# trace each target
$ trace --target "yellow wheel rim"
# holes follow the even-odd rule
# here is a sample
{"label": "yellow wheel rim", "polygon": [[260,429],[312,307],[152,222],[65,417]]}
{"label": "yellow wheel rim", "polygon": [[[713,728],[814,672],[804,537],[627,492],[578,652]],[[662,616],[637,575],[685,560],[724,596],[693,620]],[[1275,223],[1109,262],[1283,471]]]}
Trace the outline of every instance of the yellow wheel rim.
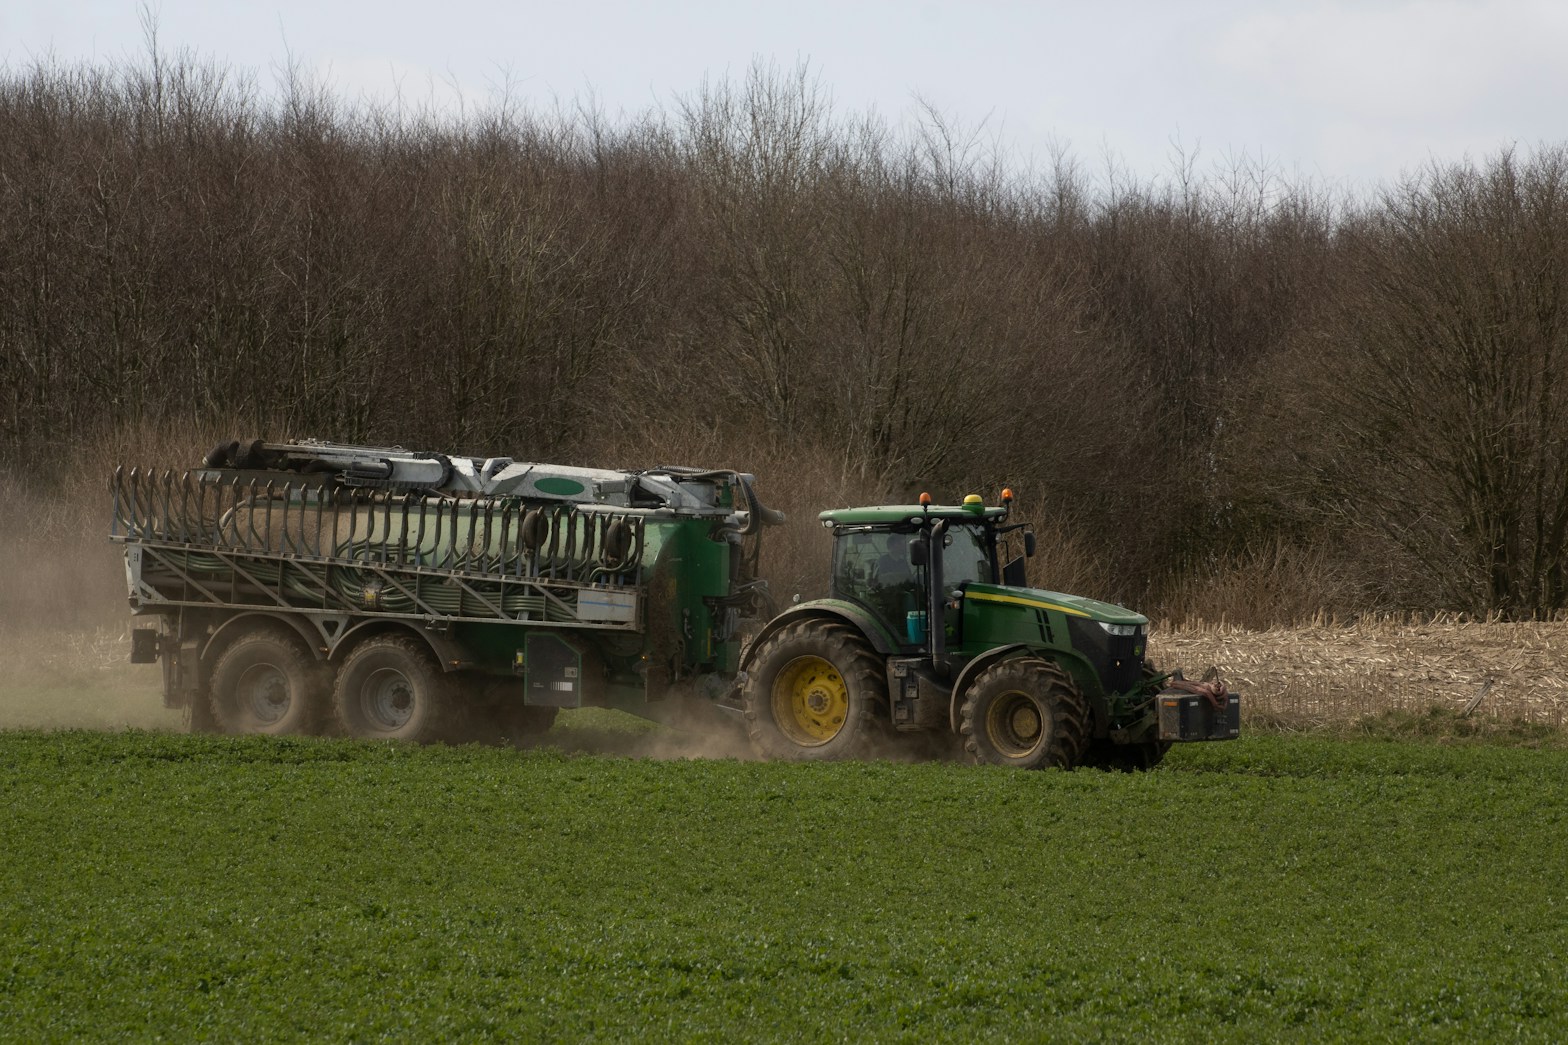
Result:
{"label": "yellow wheel rim", "polygon": [[819,746],[830,741],[842,731],[847,720],[849,705],[847,686],[836,668],[826,659],[805,655],[792,661],[778,674],[773,687],[772,702],[775,722],[790,740],[802,746]]}
{"label": "yellow wheel rim", "polygon": [[1000,695],[992,701],[986,715],[985,728],[990,741],[1001,755],[1008,758],[1021,758],[1033,754],[1047,739],[1047,731],[1041,707],[1031,696],[1021,691],[1011,691]]}

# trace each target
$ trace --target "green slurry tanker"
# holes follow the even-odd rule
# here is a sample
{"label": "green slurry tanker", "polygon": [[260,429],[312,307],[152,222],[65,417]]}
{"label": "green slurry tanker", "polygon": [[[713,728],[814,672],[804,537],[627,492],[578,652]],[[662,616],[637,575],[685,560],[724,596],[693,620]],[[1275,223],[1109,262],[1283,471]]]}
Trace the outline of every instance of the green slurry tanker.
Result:
{"label": "green slurry tanker", "polygon": [[976,761],[1021,767],[1151,767],[1173,742],[1232,738],[1239,734],[1239,699],[1215,679],[1197,683],[1160,673],[1145,656],[1147,618],[1114,605],[1024,586],[1024,558],[1034,552],[1034,534],[1008,519],[1010,495],[990,508],[973,495],[957,506],[922,504],[827,510],[819,518],[833,532],[832,595],[777,612],[757,569],[762,531],[784,520],[759,502],[751,475],[730,470],[674,467],[613,471],[320,442],[256,443],[219,445],[192,471],[118,469],[112,480],[114,539],[123,543],[132,611],[159,623],[132,630],[132,661],[162,664],[166,704],[184,710],[193,729],[248,733],[336,732],[357,737],[421,741],[526,740],[548,730],[560,708],[607,707],[696,729],[742,723],[759,754],[782,759],[867,757],[903,740],[938,749],[957,739]]}

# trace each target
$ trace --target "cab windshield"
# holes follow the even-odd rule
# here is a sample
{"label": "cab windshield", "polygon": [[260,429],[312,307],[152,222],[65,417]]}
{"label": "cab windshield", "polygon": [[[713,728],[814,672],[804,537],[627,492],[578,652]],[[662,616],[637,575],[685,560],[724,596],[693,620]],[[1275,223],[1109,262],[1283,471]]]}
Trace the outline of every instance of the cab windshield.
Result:
{"label": "cab windshield", "polygon": [[969,582],[994,583],[991,555],[984,527],[969,525],[956,525],[949,528],[944,538],[943,567],[943,582],[945,588],[954,588]]}

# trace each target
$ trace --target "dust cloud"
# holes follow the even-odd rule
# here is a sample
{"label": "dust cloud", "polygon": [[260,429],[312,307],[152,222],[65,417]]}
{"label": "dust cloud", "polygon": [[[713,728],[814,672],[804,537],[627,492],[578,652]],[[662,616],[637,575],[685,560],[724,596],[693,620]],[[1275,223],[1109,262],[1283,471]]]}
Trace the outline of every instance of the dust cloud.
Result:
{"label": "dust cloud", "polygon": [[[672,728],[644,723],[627,715],[589,709],[564,715],[555,727],[535,740],[531,747],[552,748],[568,753],[663,760],[759,760],[742,729],[712,729]],[[627,725],[614,722],[615,718],[624,719]]]}
{"label": "dust cloud", "polygon": [[129,615],[120,548],[108,540],[104,492],[95,485],[75,499],[43,496],[0,474],[0,729],[179,729],[182,713],[163,708],[159,667],[129,664]]}
{"label": "dust cloud", "polygon": [[[710,718],[701,724],[688,723],[685,728],[658,727],[618,713],[589,710],[564,713],[556,727],[536,740],[532,746],[554,748],[568,753],[668,760],[713,759],[764,761],[750,743],[738,714],[732,722]],[[884,722],[882,732],[873,738],[864,757],[870,760],[904,763],[927,762],[969,762],[957,738],[951,735],[896,733]],[[637,725],[621,726],[616,719]]]}
{"label": "dust cloud", "polygon": [[162,730],[181,729],[182,713],[162,707],[161,674],[157,666],[128,664],[129,640],[124,627],[76,631],[57,629],[10,629],[0,632],[0,729],[80,729],[113,730],[132,728]]}

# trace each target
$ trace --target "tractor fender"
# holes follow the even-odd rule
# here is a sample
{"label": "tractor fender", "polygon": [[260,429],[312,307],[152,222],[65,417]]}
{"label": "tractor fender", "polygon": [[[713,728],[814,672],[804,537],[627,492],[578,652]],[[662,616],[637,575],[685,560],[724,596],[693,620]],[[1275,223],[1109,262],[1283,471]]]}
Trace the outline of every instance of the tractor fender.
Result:
{"label": "tractor fender", "polygon": [[448,636],[429,629],[415,626],[414,622],[373,618],[362,622],[344,631],[333,644],[327,659],[335,663],[340,662],[349,650],[363,639],[378,634],[395,633],[413,636],[425,643],[439,663],[443,672],[451,672],[474,666],[475,660],[464,645]]}
{"label": "tractor fender", "polygon": [[743,672],[749,667],[752,654],[768,638],[786,625],[798,620],[813,618],[839,619],[854,626],[866,639],[878,654],[884,656],[896,655],[901,650],[887,630],[868,612],[855,604],[843,600],[825,599],[796,604],[770,620],[751,641],[742,657],[741,668]]}
{"label": "tractor fender", "polygon": [[295,614],[260,612],[245,612],[229,618],[213,631],[202,647],[200,658],[204,663],[219,654],[241,631],[262,621],[280,623],[298,634],[317,661],[326,659],[325,648],[322,635],[309,622],[302,620]]}
{"label": "tractor fender", "polygon": [[950,698],[950,726],[953,733],[957,734],[959,730],[959,716],[963,692],[980,671],[999,661],[1021,654],[1032,654],[1037,651],[1026,644],[1012,644],[991,649],[968,661],[954,680]]}

